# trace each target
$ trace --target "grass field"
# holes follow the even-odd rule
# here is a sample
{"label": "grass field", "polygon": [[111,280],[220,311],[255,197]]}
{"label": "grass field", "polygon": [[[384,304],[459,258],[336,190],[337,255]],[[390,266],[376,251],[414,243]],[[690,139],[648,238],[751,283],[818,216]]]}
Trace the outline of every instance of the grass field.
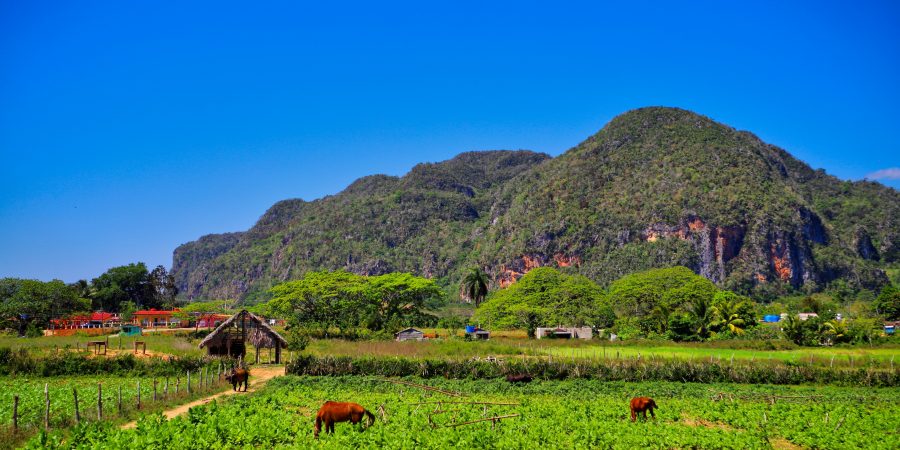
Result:
{"label": "grass field", "polygon": [[572,340],[529,340],[513,338],[493,338],[488,341],[464,341],[460,339],[440,339],[421,341],[379,341],[313,340],[306,351],[318,356],[395,356],[419,358],[468,358],[492,356],[514,356],[582,358],[672,358],[695,359],[745,360],[762,363],[809,363],[839,367],[861,366],[890,368],[893,360],[894,367],[900,367],[900,348],[894,346],[884,347],[802,347],[780,350],[729,348],[728,343],[705,344],[643,341],[638,343],[612,343],[595,340],[588,341]]}
{"label": "grass field", "polygon": [[[865,448],[894,448],[900,423],[900,391],[891,389],[702,384],[654,382],[620,383],[582,380],[534,382],[520,387],[496,380],[460,381],[406,379],[412,382],[465,394],[457,397],[367,377],[286,377],[270,382],[262,391],[193,410],[190,415],[166,422],[156,415],[143,419],[134,431],[97,426],[79,428],[66,441],[63,434],[32,440],[32,447],[57,448],[286,448],[486,448],[509,449],[536,448],[699,448],[703,449],[810,448],[850,449]],[[313,439],[314,413],[325,400],[356,401],[379,416],[374,426],[364,431],[345,423],[337,424],[335,434]],[[655,420],[630,422],[627,400],[638,395],[652,396],[659,404]],[[454,403],[450,402],[494,402],[508,405]],[[510,416],[497,421],[490,418]]]}
{"label": "grass field", "polygon": [[[168,355],[185,356],[201,356],[206,352],[196,347],[200,340],[190,341],[173,334],[151,333],[142,336],[120,337],[116,334],[109,336],[109,350],[115,350],[122,349],[126,351],[133,349],[133,341],[137,340],[146,342],[147,350],[154,353],[160,353]],[[25,348],[32,351],[48,353],[54,351],[67,349],[72,350],[79,348],[83,350],[88,342],[104,340],[107,336],[47,336],[35,338],[23,338],[11,336],[0,336],[0,347],[6,347],[14,349]]]}

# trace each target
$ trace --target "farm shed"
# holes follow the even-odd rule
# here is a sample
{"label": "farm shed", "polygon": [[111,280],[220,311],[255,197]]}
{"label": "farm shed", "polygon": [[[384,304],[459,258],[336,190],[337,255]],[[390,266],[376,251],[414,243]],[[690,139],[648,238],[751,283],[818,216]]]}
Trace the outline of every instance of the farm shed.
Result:
{"label": "farm shed", "polygon": [[287,346],[287,341],[270,327],[264,320],[246,310],[242,310],[222,323],[214,330],[199,344],[200,348],[207,348],[208,355],[225,355],[243,358],[246,354],[246,343],[248,342],[256,348],[256,361],[259,361],[259,348],[275,348],[275,363],[281,363],[281,349]]}
{"label": "farm shed", "polygon": [[590,340],[592,337],[592,332],[591,327],[567,327],[545,328],[536,328],[536,335],[537,339],[548,338],[575,339],[581,339]]}
{"label": "farm shed", "polygon": [[424,333],[421,331],[414,328],[408,328],[394,334],[397,341],[416,340],[424,340]]}
{"label": "farm shed", "polygon": [[474,339],[488,340],[490,336],[490,332],[480,328],[476,327],[470,331],[466,330],[466,335],[470,336],[473,340]]}

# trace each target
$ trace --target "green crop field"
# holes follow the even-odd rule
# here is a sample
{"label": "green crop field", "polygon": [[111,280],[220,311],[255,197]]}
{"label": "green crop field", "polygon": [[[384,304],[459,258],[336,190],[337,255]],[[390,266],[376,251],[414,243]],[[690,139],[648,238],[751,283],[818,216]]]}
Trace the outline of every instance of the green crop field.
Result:
{"label": "green crop field", "polygon": [[[272,380],[264,390],[192,410],[189,414],[167,422],[159,415],[146,416],[135,430],[121,430],[101,423],[76,427],[70,434],[54,433],[35,437],[28,445],[32,448],[391,448],[489,448],[510,449],[533,448],[795,448],[895,448],[900,422],[900,393],[897,389],[677,383],[659,382],[626,383],[587,380],[541,381],[518,387],[499,380],[461,381],[406,379],[411,382],[463,393],[466,397],[454,397],[408,385],[396,384],[372,377],[288,377]],[[314,413],[325,400],[356,401],[379,416],[374,426],[364,431],[345,423],[338,424],[334,435],[322,435],[318,441],[313,438]],[[630,422],[627,402],[632,396],[653,396],[659,405],[655,420]],[[514,402],[510,405],[461,404],[452,402]],[[513,415],[498,422],[478,420]]]}

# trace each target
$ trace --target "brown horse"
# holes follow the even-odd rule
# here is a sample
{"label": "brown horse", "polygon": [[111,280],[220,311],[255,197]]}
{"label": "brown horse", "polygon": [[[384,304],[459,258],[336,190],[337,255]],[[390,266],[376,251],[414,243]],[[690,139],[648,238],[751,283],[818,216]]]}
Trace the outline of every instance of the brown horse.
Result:
{"label": "brown horse", "polygon": [[534,380],[530,375],[526,374],[511,374],[506,376],[506,381],[510,383],[528,383]]}
{"label": "brown horse", "polygon": [[375,423],[375,416],[370,412],[358,404],[350,402],[339,402],[327,401],[320,409],[317,414],[315,422],[314,435],[317,439],[323,422],[325,423],[325,433],[334,433],[334,423],[349,421],[354,425],[358,423],[362,420],[363,415],[367,416],[366,428]]}
{"label": "brown horse", "polygon": [[233,390],[238,392],[240,384],[243,384],[244,392],[246,392],[249,378],[249,373],[246,369],[240,368],[233,369],[230,373],[225,376],[225,379],[233,385]]}
{"label": "brown horse", "polygon": [[630,400],[631,420],[636,422],[637,414],[642,413],[643,417],[646,421],[648,410],[650,413],[651,417],[655,419],[654,409],[658,407],[653,399],[646,397],[637,397]]}

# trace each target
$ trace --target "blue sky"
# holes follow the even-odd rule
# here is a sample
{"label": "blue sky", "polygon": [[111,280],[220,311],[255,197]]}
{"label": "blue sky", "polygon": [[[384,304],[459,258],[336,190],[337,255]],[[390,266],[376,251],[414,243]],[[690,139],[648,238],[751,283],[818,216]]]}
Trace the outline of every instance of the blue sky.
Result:
{"label": "blue sky", "polygon": [[170,266],[173,248],[207,233],[247,230],[272,203],[285,198],[312,199],[337,192],[358,177],[372,173],[403,174],[418,162],[443,160],[468,150],[526,148],[558,155],[596,131],[617,114],[640,106],[659,105],[685,107],[757,135],[839,178],[856,180],[877,172],[884,183],[900,189],[900,9],[895,2],[687,2],[544,3],[430,2],[385,3],[213,2],[55,2],[0,0],[0,276],[73,280],[94,277],[111,267],[137,261]]}

